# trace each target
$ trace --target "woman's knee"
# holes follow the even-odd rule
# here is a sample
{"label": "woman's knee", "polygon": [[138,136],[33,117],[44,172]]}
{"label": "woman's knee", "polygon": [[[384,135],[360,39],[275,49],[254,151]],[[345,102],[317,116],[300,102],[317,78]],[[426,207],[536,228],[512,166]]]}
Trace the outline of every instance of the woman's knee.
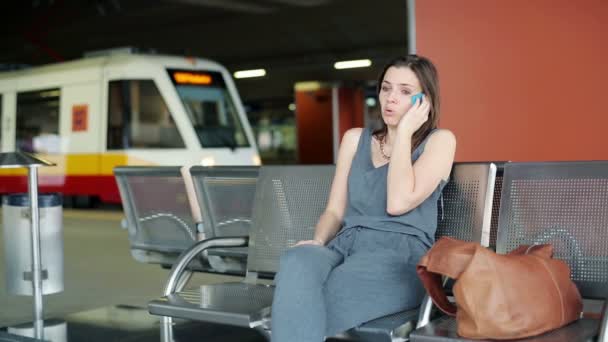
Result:
{"label": "woman's knee", "polygon": [[340,258],[339,254],[324,247],[313,245],[304,245],[287,249],[282,255],[280,259],[279,274],[283,275],[288,274],[299,275],[309,277],[319,276],[325,278],[330,271],[340,262]]}

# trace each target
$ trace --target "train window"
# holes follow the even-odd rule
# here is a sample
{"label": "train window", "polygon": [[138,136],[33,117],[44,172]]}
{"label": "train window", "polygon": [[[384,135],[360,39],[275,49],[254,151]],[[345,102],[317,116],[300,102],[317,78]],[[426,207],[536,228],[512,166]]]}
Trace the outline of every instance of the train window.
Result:
{"label": "train window", "polygon": [[223,77],[220,72],[178,70],[170,69],[169,73],[202,146],[208,148],[216,148],[227,147],[233,149],[237,147],[249,147],[250,145],[247,139],[239,116],[232,98],[226,87]]}
{"label": "train window", "polygon": [[23,92],[17,94],[16,127],[16,149],[27,152],[42,153],[59,153],[61,150],[61,139],[59,135],[60,89],[46,89],[46,90]]}
{"label": "train window", "polygon": [[170,112],[158,89],[152,80],[120,80],[109,82],[109,91],[107,143],[107,149],[146,148],[181,148],[185,146]]}

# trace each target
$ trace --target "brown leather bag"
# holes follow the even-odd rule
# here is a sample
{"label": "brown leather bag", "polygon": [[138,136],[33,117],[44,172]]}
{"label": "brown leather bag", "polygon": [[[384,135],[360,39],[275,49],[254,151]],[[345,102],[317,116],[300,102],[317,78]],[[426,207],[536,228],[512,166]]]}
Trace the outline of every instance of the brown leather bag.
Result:
{"label": "brown leather bag", "polygon": [[[582,300],[578,290],[570,278],[570,268],[563,261],[552,259],[553,247],[549,245],[522,246],[506,255],[499,255],[477,244],[444,237],[437,241],[434,245],[420,261],[417,267],[418,274],[434,303],[445,313],[456,317],[459,335],[467,338],[478,339],[513,339],[534,336],[565,325],[578,319],[582,310]],[[456,280],[453,290],[456,306],[449,302],[443,289],[441,274]]]}

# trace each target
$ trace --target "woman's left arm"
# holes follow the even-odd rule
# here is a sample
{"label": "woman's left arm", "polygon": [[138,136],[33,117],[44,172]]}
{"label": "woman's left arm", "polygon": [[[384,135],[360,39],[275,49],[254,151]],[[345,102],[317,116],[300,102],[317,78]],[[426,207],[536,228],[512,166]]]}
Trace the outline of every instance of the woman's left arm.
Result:
{"label": "woman's left arm", "polygon": [[441,180],[448,179],[451,170],[456,148],[456,140],[454,135],[451,131],[443,129],[433,132],[426,143],[423,153],[412,166],[411,147],[412,131],[399,126],[391,154],[391,158],[388,170],[387,189],[387,213],[391,215],[402,215],[417,207],[434,192]]}

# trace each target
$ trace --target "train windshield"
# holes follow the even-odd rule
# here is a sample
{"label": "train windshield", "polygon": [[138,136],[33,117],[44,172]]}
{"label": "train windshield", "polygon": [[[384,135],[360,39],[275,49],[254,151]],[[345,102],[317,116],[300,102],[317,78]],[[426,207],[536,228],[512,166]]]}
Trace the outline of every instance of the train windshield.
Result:
{"label": "train windshield", "polygon": [[202,147],[207,148],[226,148],[249,147],[250,144],[243,129],[243,125],[239,116],[232,98],[227,88],[220,72],[168,69],[169,75],[185,108],[187,114],[194,128]]}

